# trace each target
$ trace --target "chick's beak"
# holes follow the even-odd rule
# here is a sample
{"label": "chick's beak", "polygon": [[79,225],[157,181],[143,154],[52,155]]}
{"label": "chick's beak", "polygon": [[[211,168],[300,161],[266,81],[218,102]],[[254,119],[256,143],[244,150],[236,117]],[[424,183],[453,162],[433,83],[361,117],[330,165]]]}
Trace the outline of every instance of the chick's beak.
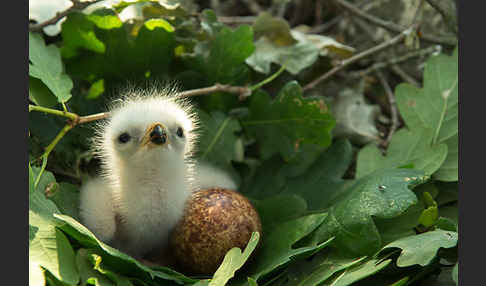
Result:
{"label": "chick's beak", "polygon": [[147,130],[144,137],[143,144],[144,145],[151,143],[157,145],[162,145],[166,143],[167,141],[167,133],[165,128],[162,124],[158,123],[154,123],[156,124],[151,125]]}

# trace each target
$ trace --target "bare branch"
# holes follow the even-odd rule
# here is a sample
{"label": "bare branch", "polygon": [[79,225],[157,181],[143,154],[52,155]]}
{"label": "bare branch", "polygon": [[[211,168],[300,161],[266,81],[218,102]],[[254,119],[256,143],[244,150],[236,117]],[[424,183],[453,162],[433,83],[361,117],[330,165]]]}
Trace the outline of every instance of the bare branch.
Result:
{"label": "bare branch", "polygon": [[57,12],[55,17],[52,18],[44,22],[35,24],[30,24],[29,27],[29,31],[36,32],[41,31],[44,27],[55,24],[61,19],[66,16],[70,13],[74,11],[77,11],[82,10],[88,6],[95,3],[102,1],[103,0],[84,1],[82,2],[78,0],[70,0],[73,4],[71,7],[61,12]]}
{"label": "bare branch", "polygon": [[398,57],[392,58],[382,62],[378,62],[363,70],[357,71],[350,74],[351,77],[356,78],[362,77],[368,74],[384,68],[389,66],[393,66],[400,63],[404,62],[412,58],[426,56],[435,52],[439,50],[439,46],[430,46],[423,49],[418,50],[414,50]]}
{"label": "bare branch", "polygon": [[386,139],[382,142],[382,146],[386,148],[388,145],[395,131],[397,130],[399,122],[398,119],[398,113],[396,104],[395,97],[391,88],[382,72],[378,70],[377,69],[376,74],[380,81],[384,89],[390,106],[391,120],[391,126],[387,135]]}
{"label": "bare branch", "polygon": [[202,95],[220,91],[222,92],[226,92],[240,95],[240,99],[250,94],[251,94],[251,90],[247,87],[237,86],[223,85],[218,83],[214,85],[209,87],[185,91],[178,94],[178,97],[188,97]]}
{"label": "bare branch", "polygon": [[261,12],[265,10],[260,6],[256,0],[242,0],[242,2],[246,4],[249,9],[252,13],[257,15]]}
{"label": "bare branch", "polygon": [[391,66],[391,71],[403,79],[404,81],[409,83],[417,87],[420,87],[420,83],[413,77],[403,70],[399,65],[395,64]]}
{"label": "bare branch", "polygon": [[451,0],[426,0],[430,6],[431,6],[438,11],[441,15],[446,23],[456,35],[458,33],[457,20],[457,12],[456,8],[455,1]]}
{"label": "bare branch", "polygon": [[218,21],[222,23],[229,24],[253,24],[255,21],[257,17],[253,16],[218,16]]}
{"label": "bare branch", "polygon": [[[386,21],[364,12],[348,2],[343,0],[333,0],[336,2],[348,11],[355,15],[372,23],[393,32],[401,33],[405,28],[400,25],[394,23],[389,21]],[[457,45],[457,38],[453,37],[441,37],[423,34],[422,33],[421,38],[425,41],[444,45],[453,46]]]}
{"label": "bare branch", "polygon": [[400,42],[411,33],[415,32],[417,25],[413,24],[411,27],[403,31],[398,35],[382,43],[360,53],[355,55],[352,57],[345,60],[341,61],[339,65],[336,66],[332,69],[318,78],[309,83],[303,87],[303,91],[314,88],[318,84],[327,79],[345,67],[355,62],[368,56],[376,53],[392,46]]}

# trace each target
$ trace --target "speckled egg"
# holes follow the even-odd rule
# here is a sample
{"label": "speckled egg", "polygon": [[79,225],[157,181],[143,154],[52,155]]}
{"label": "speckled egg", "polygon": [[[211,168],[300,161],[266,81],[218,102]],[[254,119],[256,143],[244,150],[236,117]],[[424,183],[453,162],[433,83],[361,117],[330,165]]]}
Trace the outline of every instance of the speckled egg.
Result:
{"label": "speckled egg", "polygon": [[187,203],[184,216],[172,232],[170,240],[173,253],[180,267],[186,272],[190,272],[194,274],[211,274],[215,272],[221,263],[227,251],[234,247],[238,247],[243,250],[246,246],[253,232],[258,230],[261,234],[261,222],[258,214],[247,198],[235,191],[219,188],[213,188],[195,192]]}

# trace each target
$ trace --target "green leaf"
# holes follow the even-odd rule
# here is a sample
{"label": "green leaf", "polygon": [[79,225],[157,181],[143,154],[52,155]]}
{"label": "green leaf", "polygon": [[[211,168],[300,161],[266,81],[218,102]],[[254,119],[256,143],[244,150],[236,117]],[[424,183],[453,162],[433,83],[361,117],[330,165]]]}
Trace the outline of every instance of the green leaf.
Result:
{"label": "green leaf", "polygon": [[255,33],[255,52],[245,62],[258,72],[268,74],[271,68],[271,63],[275,63],[285,67],[286,70],[294,75],[313,64],[317,60],[319,53],[319,48],[304,37],[302,37],[294,31],[291,31],[288,22],[281,18],[273,17],[268,13],[264,12],[259,15],[253,24],[253,28]]}
{"label": "green leaf", "polygon": [[253,232],[251,237],[247,245],[242,253],[240,248],[235,247],[229,250],[226,254],[222,263],[216,271],[208,286],[222,286],[226,284],[234,275],[237,270],[242,267],[256,247],[258,243],[260,236],[259,232]]}
{"label": "green leaf", "polygon": [[67,102],[71,97],[71,90],[73,87],[73,83],[69,76],[64,73],[59,49],[53,44],[46,46],[42,37],[40,34],[29,32],[29,75],[39,79],[48,87],[57,98],[58,102]]}
{"label": "green leaf", "polygon": [[457,226],[458,222],[458,202],[455,203],[450,205],[440,207],[439,211],[439,215],[443,217],[445,217],[452,220]]}
{"label": "green leaf", "polygon": [[333,131],[333,136],[339,138],[347,138],[352,142],[359,145],[363,145],[372,141],[377,142],[379,141],[379,133],[375,125],[376,125],[375,121],[380,114],[380,107],[377,105],[370,105],[365,101],[364,94],[350,89],[345,89],[339,93],[339,95],[334,98],[330,104],[332,113],[336,120],[336,125]]}
{"label": "green leaf", "polygon": [[59,280],[63,281],[69,284],[76,284],[79,280],[79,276],[74,263],[74,252],[69,242],[63,233],[55,227],[56,225],[51,219],[44,217],[29,209],[29,226],[30,230],[34,230],[29,242],[29,260],[33,265],[33,269],[36,269],[39,265],[46,269]]}
{"label": "green leaf", "polygon": [[33,193],[31,192],[34,192],[35,188],[34,183],[34,179],[35,181],[33,171],[31,166],[29,162],[28,166],[29,172],[29,195]]}
{"label": "green leaf", "polygon": [[149,30],[153,30],[156,28],[162,28],[169,32],[174,32],[175,30],[173,26],[169,23],[166,21],[162,19],[149,19],[151,20],[147,20],[144,24]]}
{"label": "green leaf", "polygon": [[251,286],[258,286],[257,281],[250,277],[246,278],[248,279],[248,285]]}
{"label": "green leaf", "polygon": [[289,266],[288,273],[288,282],[287,286],[299,285],[300,286],[308,286],[319,285],[335,274],[362,262],[367,257],[354,258],[341,255],[334,249],[327,248],[321,251],[311,258],[311,260],[302,260],[296,261],[291,265]]}
{"label": "green leaf", "polygon": [[48,196],[49,199],[55,203],[62,214],[65,214],[79,220],[79,191],[77,186],[67,183],[61,182],[58,187],[56,191]]}
{"label": "green leaf", "polygon": [[272,17],[270,13],[266,12],[262,12],[256,19],[252,26],[255,34],[255,39],[259,39],[261,37],[265,37],[277,46],[288,46],[297,43],[297,40],[293,38],[288,22],[282,18]]}
{"label": "green leaf", "polygon": [[82,248],[77,251],[76,260],[81,278],[81,286],[87,285],[87,282],[90,281],[94,282],[95,285],[100,286],[109,285],[113,285],[109,279],[104,275],[99,272],[94,270],[94,266],[91,261],[91,256],[97,252],[95,250]]}
{"label": "green leaf", "polygon": [[98,9],[93,12],[86,17],[89,21],[93,22],[98,28],[103,29],[109,29],[118,28],[122,26],[123,24],[118,15],[112,12],[113,11],[109,9],[105,9],[101,8],[103,9]]}
{"label": "green leaf", "polygon": [[457,224],[451,219],[444,217],[439,217],[437,221],[436,227],[443,230],[456,232],[458,231],[457,226]]}
{"label": "green leaf", "polygon": [[201,24],[202,30],[206,32],[208,35],[212,37],[220,31],[224,26],[222,23],[218,22],[217,16],[213,10],[208,9],[204,9],[201,13]]}
{"label": "green leaf", "polygon": [[390,285],[391,286],[402,286],[407,285],[407,283],[409,279],[409,277],[407,276]]}
{"label": "green leaf", "polygon": [[393,135],[388,148],[386,156],[383,156],[377,146],[370,144],[361,149],[358,154],[357,163],[356,177],[360,178],[369,174],[377,170],[384,170],[399,167],[404,165],[413,164],[414,169],[423,170],[426,175],[430,175],[437,171],[443,163],[447,155],[447,144],[442,144],[430,146],[430,141],[433,135],[432,130],[428,129],[422,129],[418,128],[411,131],[405,129],[401,129]]}
{"label": "green leaf", "polygon": [[356,181],[346,192],[346,196],[342,197],[329,209],[328,214],[323,223],[315,233],[313,240],[319,242],[335,236],[334,244],[341,250],[360,255],[370,255],[382,248],[382,239],[373,218],[386,219],[394,218],[401,215],[411,206],[417,203],[417,197],[409,188],[422,183],[426,179],[421,172],[409,169],[392,169],[390,170],[376,172]]}
{"label": "green leaf", "polygon": [[215,36],[214,40],[209,42],[209,55],[204,66],[205,73],[208,77],[210,82],[229,83],[236,77],[236,72],[240,71],[241,66],[244,62],[246,58],[252,54],[255,48],[253,42],[253,32],[250,26],[246,25],[241,25],[234,31],[224,26]]}
{"label": "green leaf", "polygon": [[438,194],[435,198],[435,200],[439,206],[445,205],[454,202],[458,201],[458,182],[444,182],[436,181],[435,184],[439,190]]}
{"label": "green leaf", "polygon": [[198,111],[200,122],[200,134],[199,143],[197,148],[198,152],[196,156],[201,160],[210,162],[215,165],[236,175],[230,162],[235,158],[236,146],[238,138],[235,134],[241,130],[239,122],[234,118],[226,115],[219,111],[215,111],[209,114],[201,110]]}
{"label": "green leaf", "polygon": [[443,55],[431,56],[427,61],[425,65],[424,76],[424,87],[420,89],[404,83],[397,86],[396,91],[397,105],[409,129],[412,130],[419,127],[432,129],[431,143],[432,145],[444,143],[448,145],[449,153],[444,164],[434,176],[439,180],[448,181],[458,181],[458,162],[457,158],[458,138],[458,49],[456,48],[452,56]]}
{"label": "green leaf", "polygon": [[453,268],[452,273],[452,278],[456,285],[460,284],[458,282],[458,261]]}
{"label": "green leaf", "polygon": [[76,265],[75,258],[75,254],[73,249],[68,239],[60,229],[56,228],[55,232],[56,238],[57,252],[59,268],[59,272],[63,282],[71,284],[76,284],[79,280],[79,274]]}
{"label": "green leaf", "polygon": [[[38,183],[34,190],[29,192],[29,209],[48,220],[52,220],[52,215],[55,213],[61,213],[57,207],[53,201],[46,199],[45,191],[49,185],[57,184],[53,175],[53,174],[47,171],[44,171],[40,178]],[[41,169],[37,167],[31,168],[32,172],[32,177],[34,178],[38,177],[40,170]]]}
{"label": "green leaf", "polygon": [[426,266],[431,262],[436,255],[439,248],[451,248],[457,246],[458,233],[454,232],[437,229],[438,230],[431,231],[416,235],[402,238],[389,244],[382,248],[384,249],[396,247],[402,249],[401,255],[397,258],[397,265],[400,267],[405,267],[417,264],[421,266]]}
{"label": "green leaf", "polygon": [[79,49],[85,49],[97,53],[102,54],[105,52],[106,48],[105,44],[96,36],[95,29],[96,24],[88,18],[101,17],[95,15],[87,16],[82,13],[70,13],[67,17],[66,21],[62,23],[62,29],[61,33],[63,40],[61,51],[62,58],[71,58],[77,56]]}
{"label": "green leaf", "polygon": [[262,225],[264,229],[274,227],[275,224],[290,220],[304,215],[307,208],[307,204],[305,200],[299,196],[292,194],[278,194],[280,195],[271,196],[265,199],[261,200],[257,200],[251,201],[257,210],[262,221]]}
{"label": "green leaf", "polygon": [[[135,37],[129,34],[125,24],[119,28],[105,29],[94,29],[96,37],[105,45],[105,52],[102,54],[91,52],[84,47],[78,50],[77,56],[66,59],[66,66],[69,73],[74,77],[90,81],[104,79],[106,85],[112,81],[124,81],[128,78],[135,79],[144,79],[147,72],[154,76],[159,76],[166,73],[173,58],[173,49],[175,46],[175,37],[173,32],[169,32],[163,27],[150,25],[150,30],[146,25],[142,25]],[[89,17],[85,15],[82,17]]]}
{"label": "green leaf", "polygon": [[304,69],[310,66],[318,59],[319,51],[313,44],[305,42],[299,42],[290,46],[276,46],[264,36],[255,42],[255,50],[253,54],[246,59],[246,63],[256,71],[261,73],[268,74],[271,69],[271,63],[275,63],[281,66],[285,66],[285,70],[294,75],[298,74]]}
{"label": "green leaf", "polygon": [[134,285],[127,278],[114,272],[107,269],[106,269],[102,263],[102,258],[98,253],[100,252],[97,252],[93,251],[90,255],[90,259],[94,266],[94,269],[107,277],[114,282],[118,286],[129,286]]}
{"label": "green leaf", "polygon": [[349,46],[344,45],[338,42],[330,37],[317,34],[310,34],[300,31],[299,26],[291,31],[292,36],[299,41],[307,42],[315,46],[319,51],[319,56],[328,56],[333,58],[342,59],[348,58],[354,53],[355,49]]}
{"label": "green leaf", "polygon": [[420,199],[417,203],[411,206],[402,214],[394,218],[389,219],[385,219],[373,218],[381,237],[382,244],[386,244],[396,240],[400,238],[416,234],[415,228],[419,226],[419,219],[421,215],[425,208],[423,203]]}
{"label": "green leaf", "polygon": [[324,247],[330,243],[332,239],[327,240],[321,244],[315,244],[298,248],[292,248],[294,244],[314,230],[317,226],[321,224],[327,213],[319,214],[310,215],[288,221],[275,224],[272,228],[266,227],[265,234],[262,239],[261,246],[254,261],[249,267],[250,277],[256,280],[260,277],[267,274],[288,263],[294,256],[311,254],[315,251]]}
{"label": "green leaf", "polygon": [[86,99],[94,99],[98,98],[101,94],[103,94],[105,90],[104,87],[104,79],[99,79],[101,80],[98,80],[91,85],[89,89],[88,94],[86,97]]}
{"label": "green leaf", "polygon": [[445,160],[438,171],[434,173],[434,177],[438,180],[453,182],[458,180],[458,135],[456,135],[443,142],[448,146],[448,154]]}
{"label": "green leaf", "polygon": [[52,173],[45,171],[40,178],[38,185],[34,187],[33,180],[40,173],[40,168],[36,167],[31,168],[29,164],[29,270],[35,281],[40,282],[44,281],[44,276],[39,273],[39,268],[42,267],[48,270],[57,279],[70,284],[76,284],[79,279],[74,263],[74,253],[69,242],[63,233],[55,227],[61,225],[52,215],[60,212],[54,203],[46,198],[45,193],[46,188],[53,184],[57,184]]}
{"label": "green leaf", "polygon": [[37,105],[51,108],[57,106],[58,102],[56,97],[42,81],[36,78],[29,76],[29,99],[33,101]]}
{"label": "green leaf", "polygon": [[309,210],[322,210],[328,208],[338,197],[344,193],[346,185],[344,180],[341,179],[351,163],[352,159],[352,148],[350,143],[345,140],[338,140],[325,151],[320,154],[312,165],[300,176],[288,179],[283,193],[290,193],[299,195],[306,200]]}
{"label": "green leaf", "polygon": [[145,279],[154,279],[171,280],[180,283],[193,283],[197,281],[181,274],[168,268],[162,267],[158,267],[157,270],[153,270],[142,264],[137,260],[100,241],[95,235],[79,222],[69,216],[56,214],[54,217],[66,223],[59,227],[73,239],[79,242],[83,247],[92,248],[98,248],[104,252],[100,253],[107,265],[115,265],[118,274],[142,277]]}
{"label": "green leaf", "polygon": [[257,199],[262,199],[270,197],[280,193],[286,184],[286,177],[282,170],[284,163],[285,164],[279,156],[273,156],[273,157],[263,162],[255,169],[254,173],[248,176],[244,181],[239,191],[252,198]]}
{"label": "green leaf", "polygon": [[249,116],[242,121],[242,125],[249,133],[257,139],[261,149],[261,154],[263,159],[268,159],[274,154],[278,152],[282,155],[285,160],[289,160],[299,152],[299,145],[309,143],[325,147],[329,146],[331,142],[331,130],[334,126],[335,122],[323,100],[315,98],[304,98],[302,95],[302,90],[296,81],[292,81],[285,85],[274,100],[271,100],[270,96],[263,92],[257,92],[252,95],[250,99]]}
{"label": "green leaf", "polygon": [[434,225],[437,221],[438,217],[438,210],[437,206],[430,206],[423,211],[419,219],[419,223],[422,225],[426,227],[430,227]]}
{"label": "green leaf", "polygon": [[343,286],[350,285],[356,282],[374,274],[385,268],[391,261],[391,258],[384,261],[380,261],[375,259],[372,259],[358,265],[353,266],[347,269],[340,275],[336,279],[327,281],[321,285]]}

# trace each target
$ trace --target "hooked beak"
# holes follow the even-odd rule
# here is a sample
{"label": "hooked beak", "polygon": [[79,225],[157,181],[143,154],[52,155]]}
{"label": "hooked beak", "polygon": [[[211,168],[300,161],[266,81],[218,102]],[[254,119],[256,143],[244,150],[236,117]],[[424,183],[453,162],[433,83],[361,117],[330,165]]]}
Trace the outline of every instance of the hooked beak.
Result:
{"label": "hooked beak", "polygon": [[163,145],[168,141],[167,134],[165,127],[160,123],[154,123],[147,129],[143,138],[142,145],[154,144],[155,145]]}

